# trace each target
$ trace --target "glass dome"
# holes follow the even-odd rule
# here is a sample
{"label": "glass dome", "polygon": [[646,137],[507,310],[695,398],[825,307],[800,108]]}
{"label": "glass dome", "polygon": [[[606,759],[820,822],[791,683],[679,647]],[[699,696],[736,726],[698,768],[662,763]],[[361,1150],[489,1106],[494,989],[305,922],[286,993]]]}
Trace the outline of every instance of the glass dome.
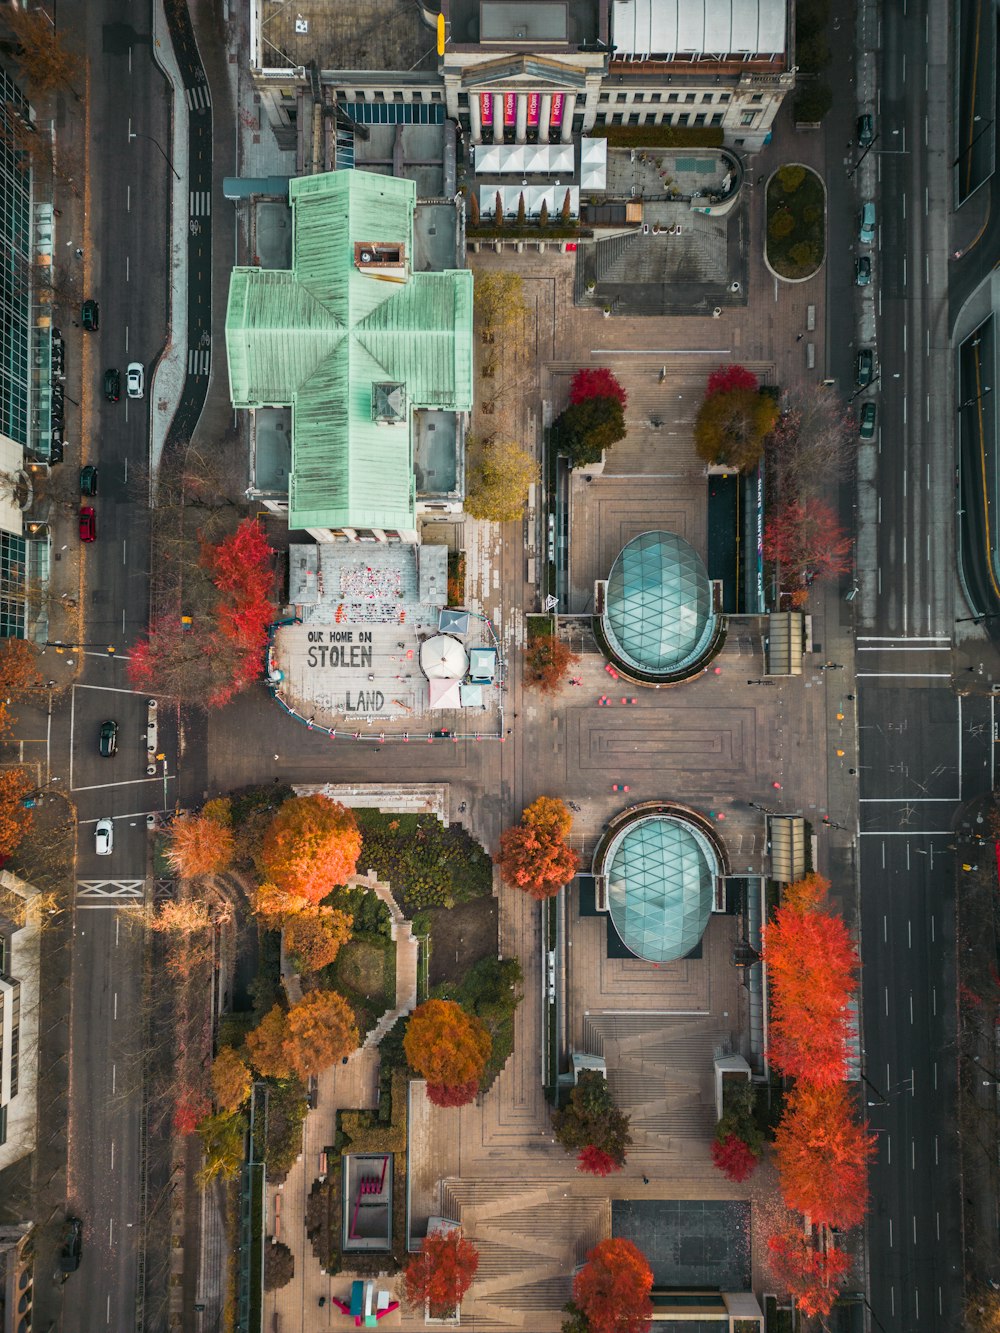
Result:
{"label": "glass dome", "polygon": [[625,663],[646,673],[672,675],[699,661],[712,640],[716,625],[710,580],[700,557],[682,537],[668,532],[648,531],[631,540],[620,552],[609,575],[602,626],[612,647]]}
{"label": "glass dome", "polygon": [[713,903],[717,861],[711,842],[695,827],[675,817],[651,816],[628,825],[612,842],[605,858],[609,910],[617,932],[628,949],[643,960],[667,963],[687,955],[698,943],[706,927]]}

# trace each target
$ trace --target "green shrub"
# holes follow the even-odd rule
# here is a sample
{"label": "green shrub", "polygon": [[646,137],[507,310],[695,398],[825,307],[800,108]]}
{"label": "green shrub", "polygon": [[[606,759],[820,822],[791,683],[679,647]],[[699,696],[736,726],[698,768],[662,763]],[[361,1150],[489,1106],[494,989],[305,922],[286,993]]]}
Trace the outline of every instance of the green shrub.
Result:
{"label": "green shrub", "polygon": [[806,167],[796,164],[788,164],[779,168],[776,174],[783,190],[787,194],[792,194],[801,186],[806,174]]}
{"label": "green shrub", "polygon": [[334,890],[325,901],[334,908],[348,913],[353,917],[353,934],[378,935],[390,940],[392,916],[389,907],[371,890],[358,886],[349,888],[341,887]]}
{"label": "green shrub", "polygon": [[812,81],[797,92],[794,105],[794,115],[796,122],[804,124],[814,124],[820,122],[830,109],[833,99],[832,90],[827,83],[820,81]]}
{"label": "green shrub", "polygon": [[[262,1151],[269,1179],[284,1178],[302,1150],[302,1127],[308,1108],[304,1085],[297,1079],[281,1080],[268,1080],[269,1092],[267,1105],[266,1136],[262,1144],[257,1144],[258,1152]],[[260,1136],[259,1121],[255,1125],[255,1134]]]}
{"label": "green shrub", "polygon": [[792,246],[789,251],[789,257],[793,263],[801,268],[813,268],[818,264],[821,257],[817,247],[813,243],[803,241]]}
{"label": "green shrub", "polygon": [[795,221],[793,216],[787,208],[782,207],[772,216],[768,225],[768,235],[776,241],[789,235],[795,227]]}
{"label": "green shrub", "polygon": [[659,125],[629,126],[617,125],[613,126],[596,126],[589,131],[592,138],[605,138],[611,146],[622,147],[722,147],[725,133],[721,127],[687,127]]}
{"label": "green shrub", "polygon": [[383,1095],[379,1102],[389,1101],[389,1121],[382,1120],[378,1113],[367,1110],[342,1110],[337,1117],[338,1126],[345,1138],[343,1150],[355,1153],[405,1153],[407,1141],[406,1100],[409,1079],[405,1071],[397,1069],[392,1073],[389,1099]]}
{"label": "green shrub", "polygon": [[796,57],[800,72],[819,74],[830,62],[830,46],[825,32],[820,31],[800,40],[796,46]]}
{"label": "green shrub", "polygon": [[803,219],[807,225],[812,226],[821,221],[823,216],[823,209],[818,205],[813,204],[807,206],[803,211]]}
{"label": "green shrub", "polygon": [[373,867],[381,880],[388,882],[404,913],[411,919],[415,912],[434,907],[449,907],[492,892],[492,861],[480,844],[460,825],[443,826],[434,816],[388,816],[372,810],[358,810],[357,815],[363,838],[359,867],[365,870]]}

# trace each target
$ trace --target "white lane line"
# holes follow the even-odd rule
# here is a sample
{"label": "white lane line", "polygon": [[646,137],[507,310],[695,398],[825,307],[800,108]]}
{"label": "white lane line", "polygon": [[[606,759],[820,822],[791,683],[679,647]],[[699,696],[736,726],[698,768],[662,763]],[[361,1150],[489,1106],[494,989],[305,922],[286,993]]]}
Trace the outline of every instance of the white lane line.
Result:
{"label": "white lane line", "polygon": [[120,918],[116,918],[115,929],[115,939],[116,947],[120,946],[119,945],[120,933]]}
{"label": "white lane line", "polygon": [[123,560],[123,566],[127,564],[127,541],[123,540],[122,544]]}
{"label": "white lane line", "polygon": [[936,988],[932,988],[932,1015],[936,1017]]}
{"label": "white lane line", "polygon": [[118,997],[115,991],[113,999],[113,1017],[114,1021],[117,1021]]}
{"label": "white lane line", "polygon": [[116,1088],[116,1064],[113,1064],[112,1073],[112,1092],[115,1096]]}
{"label": "white lane line", "polygon": [[892,1221],[891,1217],[888,1221],[888,1235],[889,1247],[892,1248],[893,1246],[893,1228]]}
{"label": "white lane line", "polygon": [[909,1005],[910,1021],[912,1026],[914,1019],[913,1000],[912,991],[909,997]]}
{"label": "white lane line", "polygon": [[[939,1147],[938,1138],[935,1134],[934,1141],[934,1148],[935,1166],[939,1165]],[[938,1226],[940,1225],[938,1217]]]}
{"label": "white lane line", "polygon": [[[912,924],[911,920],[908,920],[907,925],[908,947],[912,949]],[[907,851],[909,851],[909,847],[907,847]]]}
{"label": "white lane line", "polygon": [[915,1141],[911,1140],[911,1170],[915,1170]]}
{"label": "white lane line", "polygon": [[889,992],[887,986],[884,989],[884,995],[885,1013],[887,1017],[889,1014]]}
{"label": "white lane line", "polygon": [[931,941],[935,943],[935,920],[933,916],[931,916],[930,921],[931,937]]}
{"label": "white lane line", "polygon": [[917,1216],[913,1215],[912,1220],[912,1227],[913,1243],[916,1244],[917,1240],[917,1224],[916,1217]]}
{"label": "white lane line", "polygon": [[115,1143],[112,1139],[110,1147],[110,1168],[113,1173],[114,1170],[115,1148]]}
{"label": "white lane line", "polygon": [[[887,915],[883,915],[883,935],[884,943],[887,943]],[[882,854],[883,852],[883,869],[885,865],[885,848],[883,843]]]}
{"label": "white lane line", "polygon": [[127,203],[127,211],[130,212],[130,195],[131,189],[130,185],[127,185],[127,197],[126,195]]}
{"label": "white lane line", "polygon": [[[162,778],[162,773],[155,776],[145,777],[111,783],[94,784],[71,789],[74,791],[101,790],[152,782],[159,782]],[[80,825],[97,823],[95,818],[77,821]],[[129,817],[127,816],[114,816],[115,820]]]}

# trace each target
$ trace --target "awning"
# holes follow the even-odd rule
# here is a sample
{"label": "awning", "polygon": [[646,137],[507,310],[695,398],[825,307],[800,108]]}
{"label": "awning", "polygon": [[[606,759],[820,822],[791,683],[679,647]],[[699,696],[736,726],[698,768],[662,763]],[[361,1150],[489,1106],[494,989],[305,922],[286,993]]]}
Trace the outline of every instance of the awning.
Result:
{"label": "awning", "polygon": [[803,672],[803,657],[805,645],[805,630],[804,617],[801,612],[779,612],[768,615],[768,639],[766,655],[766,671],[768,675],[785,676],[800,676]]}
{"label": "awning", "polygon": [[805,822],[802,817],[773,816],[769,816],[769,836],[771,847],[771,872],[774,879],[784,883],[793,883],[802,878],[806,872],[805,842],[806,834]]}

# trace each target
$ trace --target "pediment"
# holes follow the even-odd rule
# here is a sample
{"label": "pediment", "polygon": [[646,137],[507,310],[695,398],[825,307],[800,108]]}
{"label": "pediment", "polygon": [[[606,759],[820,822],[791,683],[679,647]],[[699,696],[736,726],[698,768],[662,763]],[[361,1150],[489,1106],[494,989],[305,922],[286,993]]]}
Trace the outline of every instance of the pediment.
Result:
{"label": "pediment", "polygon": [[528,56],[511,56],[466,68],[463,72],[461,82],[463,89],[473,90],[480,87],[487,88],[501,82],[506,89],[516,88],[523,85],[526,91],[560,91],[585,89],[587,74],[578,67],[555,60],[543,60]]}

